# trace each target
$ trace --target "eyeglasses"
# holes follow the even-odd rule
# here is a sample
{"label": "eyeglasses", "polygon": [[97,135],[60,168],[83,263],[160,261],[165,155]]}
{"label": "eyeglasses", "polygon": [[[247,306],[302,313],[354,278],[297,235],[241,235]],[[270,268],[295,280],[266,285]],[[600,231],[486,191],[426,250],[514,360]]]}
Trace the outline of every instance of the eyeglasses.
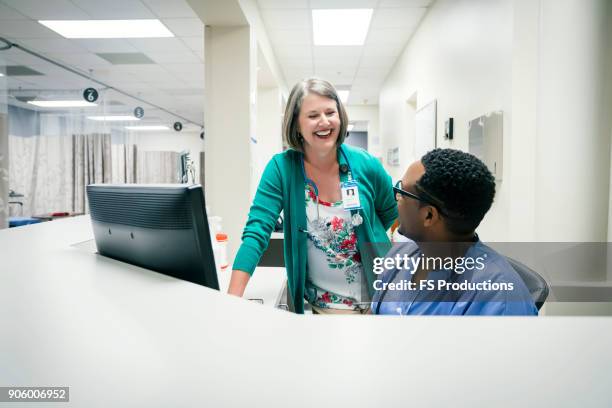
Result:
{"label": "eyeglasses", "polygon": [[[401,180],[398,180],[393,188],[395,195],[396,202],[398,199],[398,194],[404,196],[414,199],[425,204],[430,205],[436,208],[441,214],[445,216],[449,216],[448,212],[443,208],[443,204],[437,200],[435,200],[433,196],[430,198],[425,198],[415,194],[402,189]],[[423,190],[423,194],[427,194],[425,195],[430,196],[432,195]]]}
{"label": "eyeglasses", "polygon": [[421,202],[428,203],[428,201],[422,198],[417,195],[407,191],[403,190],[402,187],[401,180],[398,180],[393,188],[394,194],[395,192],[395,198],[397,202],[398,200],[398,194],[401,195],[414,199]]}

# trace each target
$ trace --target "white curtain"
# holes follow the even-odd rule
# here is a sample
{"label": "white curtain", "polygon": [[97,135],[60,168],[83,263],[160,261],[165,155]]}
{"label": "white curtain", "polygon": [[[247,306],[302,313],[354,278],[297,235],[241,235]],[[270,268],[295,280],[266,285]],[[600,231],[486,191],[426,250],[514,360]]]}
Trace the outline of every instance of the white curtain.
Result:
{"label": "white curtain", "polygon": [[137,158],[137,183],[144,184],[175,183],[179,183],[179,165],[178,167],[180,153],[171,151],[139,151]]}
{"label": "white curtain", "polygon": [[111,172],[112,166],[111,143],[111,138],[110,134],[80,134],[72,136],[72,163],[73,183],[72,185],[73,195],[72,211],[76,213],[86,213],[88,208],[88,204],[86,192],[86,186],[90,184],[99,183],[110,183],[112,179]]}
{"label": "white curtain", "polygon": [[88,213],[86,193],[86,186],[91,183],[139,183],[144,184],[155,183],[178,183],[179,153],[170,151],[139,151],[135,144],[128,144],[129,140],[112,141],[111,135],[106,133],[87,133],[68,136],[51,135],[23,136],[9,135],[9,188],[25,196],[17,200],[23,201],[23,208],[12,204],[9,208],[11,216],[22,215],[26,216],[47,214],[53,212]]}
{"label": "white curtain", "polygon": [[22,214],[19,207],[11,205],[11,215],[27,215],[64,211],[70,212],[73,208],[73,177],[72,164],[73,158],[71,139],[63,136],[35,136],[29,137],[9,136],[9,187],[16,192],[24,195],[19,201],[23,202]]}
{"label": "white curtain", "polygon": [[113,184],[136,183],[136,167],[138,150],[136,146],[132,144],[111,144],[112,167],[111,174]]}

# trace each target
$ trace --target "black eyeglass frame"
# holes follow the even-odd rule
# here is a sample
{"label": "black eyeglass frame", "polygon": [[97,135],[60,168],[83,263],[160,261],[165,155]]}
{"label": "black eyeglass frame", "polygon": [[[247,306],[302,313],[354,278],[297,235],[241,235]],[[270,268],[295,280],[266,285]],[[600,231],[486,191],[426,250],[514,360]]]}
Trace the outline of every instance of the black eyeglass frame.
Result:
{"label": "black eyeglass frame", "polygon": [[[428,199],[402,189],[401,186],[401,180],[398,180],[393,187],[393,189],[396,201],[398,201],[397,194],[399,194],[416,200],[425,204],[430,205],[434,207],[444,216],[449,216],[446,210],[442,209],[443,205],[439,203],[435,203],[433,199]],[[429,195],[429,194],[417,185],[416,187],[423,191],[424,194]]]}

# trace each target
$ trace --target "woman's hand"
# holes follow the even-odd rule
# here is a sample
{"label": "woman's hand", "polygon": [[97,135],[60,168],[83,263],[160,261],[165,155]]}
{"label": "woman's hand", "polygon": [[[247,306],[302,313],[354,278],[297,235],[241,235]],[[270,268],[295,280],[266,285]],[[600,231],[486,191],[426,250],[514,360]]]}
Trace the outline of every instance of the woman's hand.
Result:
{"label": "woman's hand", "polygon": [[250,275],[246,272],[239,270],[233,270],[228,289],[228,294],[240,297],[242,297],[244,293],[245,289],[250,278]]}

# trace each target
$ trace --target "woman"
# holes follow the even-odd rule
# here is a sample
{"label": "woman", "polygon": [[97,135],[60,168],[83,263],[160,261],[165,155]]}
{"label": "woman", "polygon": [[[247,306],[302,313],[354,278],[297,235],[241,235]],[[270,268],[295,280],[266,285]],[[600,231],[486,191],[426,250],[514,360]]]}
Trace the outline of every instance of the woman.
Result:
{"label": "woman", "polygon": [[273,157],[264,170],[242,237],[242,242],[235,259],[228,293],[242,297],[247,283],[268,243],[270,235],[282,209],[284,216],[284,253],[289,293],[297,313],[303,313],[305,297],[317,313],[362,313],[367,310],[373,291],[372,258],[385,255],[389,243],[386,231],[397,217],[397,209],[390,177],[384,170],[378,160],[362,150],[343,145],[347,131],[348,117],[335,89],[329,82],[314,77],[296,84],[289,97],[283,121],[283,132],[290,149]]}

